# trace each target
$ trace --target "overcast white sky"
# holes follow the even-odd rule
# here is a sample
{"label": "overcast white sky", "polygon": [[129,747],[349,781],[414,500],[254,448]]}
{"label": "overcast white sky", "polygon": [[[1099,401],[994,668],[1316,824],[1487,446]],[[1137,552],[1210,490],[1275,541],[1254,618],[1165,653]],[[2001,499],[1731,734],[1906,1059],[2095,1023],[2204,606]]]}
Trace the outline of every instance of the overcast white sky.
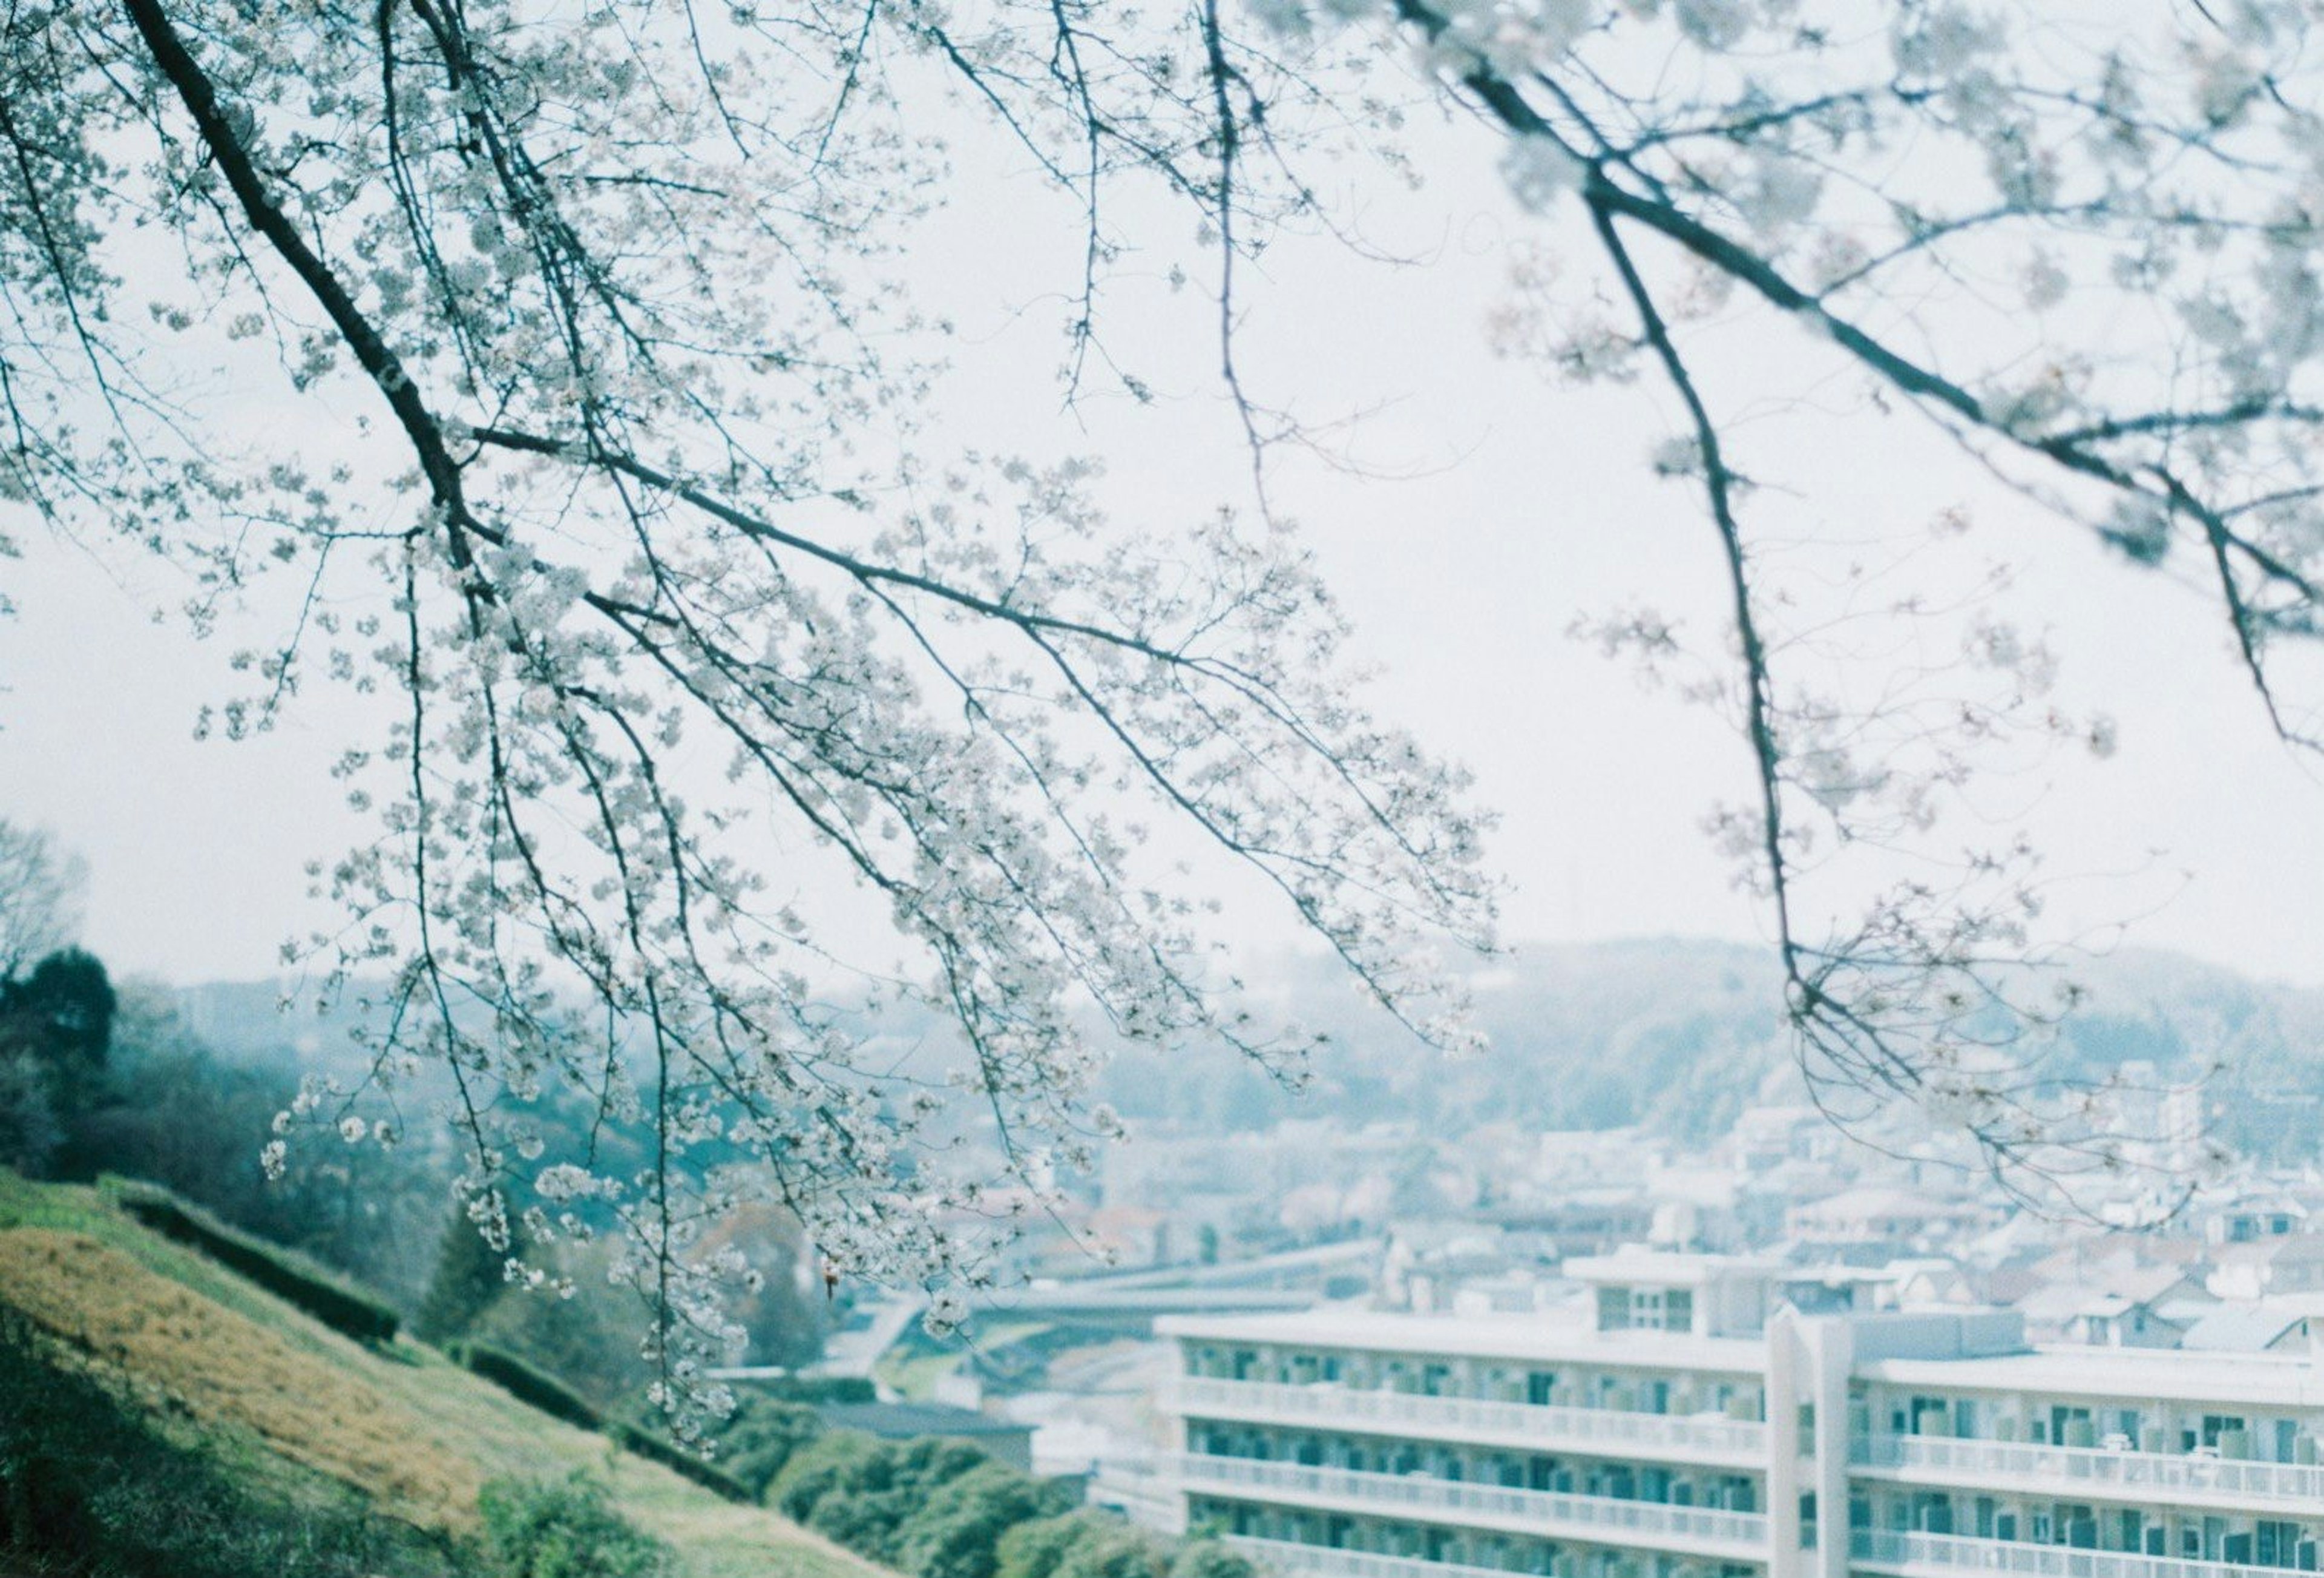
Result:
{"label": "overcast white sky", "polygon": [[[1746,793],[1744,747],[1715,717],[1654,693],[1563,632],[1575,615],[1646,599],[1704,632],[1720,628],[1715,542],[1684,488],[1648,478],[1643,458],[1664,420],[1650,388],[1563,391],[1488,352],[1485,331],[1519,226],[1488,175],[1440,180],[1417,197],[1366,190],[1358,205],[1376,236],[1424,260],[1388,271],[1313,238],[1278,245],[1251,285],[1246,359],[1256,385],[1317,419],[1369,409],[1342,438],[1365,475],[1286,457],[1276,497],[1305,522],[1382,677],[1378,706],[1471,766],[1505,821],[1490,849],[1511,884],[1505,931],[1513,939],[1590,939],[1654,934],[1758,937],[1765,927],[1698,828],[1713,801]],[[2021,570],[2020,609],[2057,641],[2068,698],[2101,706],[2119,721],[2122,750],[2102,764],[2067,754],[2001,797],[2036,825],[2061,877],[2060,916],[2077,928],[2136,917],[2128,942],[2179,949],[2266,976],[2324,985],[2324,788],[2270,737],[2209,605],[2166,577],[2131,571],[1979,478],[1915,423],[1852,415],[1853,390],[1786,384],[1795,354],[1779,334],[1742,327],[1720,363],[1731,389],[1768,393],[1748,440],[1811,489],[1784,504],[1800,531],[1851,538],[1912,538],[1944,503],[1968,502],[1978,523],[1968,553],[2006,556]],[[355,833],[322,770],[345,740],[327,693],[259,742],[194,743],[195,712],[228,691],[232,631],[204,645],[149,615],[183,595],[172,572],[146,561],[89,553],[26,526],[27,561],[0,568],[23,614],[0,632],[0,816],[47,826],[91,865],[87,941],[116,968],[187,981],[268,974],[284,937],[312,922],[300,863],[337,853]],[[1102,400],[1082,413],[1083,437],[1058,421],[1053,291],[1078,263],[1071,235],[991,221],[1017,187],[975,185],[976,214],[931,238],[915,266],[960,315],[964,373],[938,434],[966,445],[1051,452],[1077,441],[1108,456],[1119,521],[1203,510],[1240,487],[1196,298],[1133,276],[1112,297],[1115,330],[1166,395],[1158,414]],[[1271,918],[1233,918],[1254,943],[1281,935]],[[1453,165],[1489,173],[1489,153]]]}

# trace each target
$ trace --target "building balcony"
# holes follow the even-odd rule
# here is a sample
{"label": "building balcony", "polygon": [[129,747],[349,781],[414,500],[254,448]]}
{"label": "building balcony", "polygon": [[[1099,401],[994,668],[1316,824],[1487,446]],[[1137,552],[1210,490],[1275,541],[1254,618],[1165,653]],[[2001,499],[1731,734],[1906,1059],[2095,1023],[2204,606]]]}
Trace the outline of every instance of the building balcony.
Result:
{"label": "building balcony", "polygon": [[1109,1458],[1098,1463],[1089,1479],[1085,1499],[1092,1505],[1118,1511],[1138,1526],[1173,1535],[1186,1533],[1185,1500],[1169,1467],[1144,1457],[1134,1459]]}
{"label": "building balcony", "polygon": [[1186,1491],[1245,1500],[1360,1515],[1388,1517],[1584,1543],[1657,1549],[1734,1561],[1765,1561],[1769,1537],[1768,1519],[1762,1514],[1729,1512],[1608,1497],[1534,1490],[1416,1475],[1397,1475],[1232,1457],[1185,1453],[1176,1460],[1176,1473]]}
{"label": "building balcony", "polygon": [[2284,1578],[2285,1567],[2169,1558],[2061,1546],[1905,1532],[1856,1530],[1851,1535],[1850,1555],[1852,1569],[1907,1578],[1942,1578],[1966,1572],[2023,1575],[2026,1578]]}
{"label": "building balcony", "polygon": [[1766,1448],[1766,1426],[1712,1416],[1680,1416],[1612,1409],[1538,1406],[1421,1395],[1330,1385],[1296,1386],[1196,1377],[1178,1377],[1166,1395],[1167,1405],[1179,1414],[1208,1418],[1459,1441],[1531,1451],[1564,1450],[1582,1454],[1764,1470]]}
{"label": "building balcony", "polygon": [[1246,1554],[1263,1568],[1289,1578],[1512,1578],[1512,1570],[1471,1564],[1442,1562],[1250,1536],[1228,1536],[1228,1545]]}
{"label": "building balcony", "polygon": [[2214,1457],[1883,1434],[1851,1444],[1851,1465],[1868,1477],[1976,1490],[2019,1488],[2047,1493],[2067,1490],[2145,1506],[2159,1504],[2282,1512],[2324,1508],[2324,1467],[2221,1459]]}

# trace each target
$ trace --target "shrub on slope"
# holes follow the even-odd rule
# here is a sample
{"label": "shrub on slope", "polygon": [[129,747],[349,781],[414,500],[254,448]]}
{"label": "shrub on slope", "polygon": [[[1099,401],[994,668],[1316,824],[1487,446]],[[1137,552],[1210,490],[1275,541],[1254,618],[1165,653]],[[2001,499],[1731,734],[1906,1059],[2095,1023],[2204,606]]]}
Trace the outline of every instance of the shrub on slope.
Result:
{"label": "shrub on slope", "polygon": [[393,1307],[299,1255],[226,1226],[207,1213],[152,1186],[129,1185],[120,1189],[120,1206],[139,1222],[164,1236],[196,1247],[242,1276],[343,1333],[361,1341],[386,1343],[394,1339],[401,1320]]}
{"label": "shrub on slope", "polygon": [[670,1548],[639,1530],[612,1508],[604,1486],[578,1472],[561,1482],[523,1484],[503,1481],[485,1486],[479,1503],[484,1528],[483,1544],[489,1578],[667,1578],[673,1562]]}
{"label": "shrub on slope", "polygon": [[601,1411],[562,1380],[511,1352],[484,1343],[467,1343],[458,1346],[456,1356],[471,1371],[491,1381],[530,1407],[578,1428],[594,1431],[604,1428],[605,1419]]}

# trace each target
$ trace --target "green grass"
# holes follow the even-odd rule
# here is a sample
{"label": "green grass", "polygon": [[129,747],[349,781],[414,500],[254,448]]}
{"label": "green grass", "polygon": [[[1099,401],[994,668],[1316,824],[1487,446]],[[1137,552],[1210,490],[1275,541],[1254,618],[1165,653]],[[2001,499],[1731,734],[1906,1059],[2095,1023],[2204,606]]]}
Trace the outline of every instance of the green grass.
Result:
{"label": "green grass", "polygon": [[193,1204],[157,1186],[132,1185],[115,1191],[112,1202],[138,1223],[173,1241],[183,1242],[337,1330],[365,1343],[391,1343],[401,1325],[399,1312],[390,1303],[309,1258],[231,1227]]}
{"label": "green grass", "polygon": [[[0,1232],[30,1226],[82,1234],[259,1327],[274,1338],[344,1372],[346,1378],[425,1421],[430,1436],[455,1444],[477,1478],[555,1479],[584,1468],[608,1481],[620,1511],[678,1548],[679,1578],[885,1578],[885,1572],[766,1509],[729,1504],[670,1471],[620,1450],[606,1437],[558,1423],[408,1337],[377,1352],[341,1335],[188,1248],[169,1241],[132,1222],[114,1204],[110,1186],[36,1186],[0,1168]],[[256,1473],[271,1467],[252,1459],[265,1453],[244,1431],[223,1426],[207,1433],[220,1461]],[[152,1377],[123,1375],[134,1392],[152,1389]]]}
{"label": "green grass", "polygon": [[0,1231],[16,1227],[45,1227],[83,1233],[124,1252],[145,1267],[273,1330],[286,1341],[321,1356],[334,1358],[363,1352],[359,1345],[293,1311],[291,1307],[189,1247],[171,1242],[135,1223],[114,1205],[112,1196],[124,1185],[107,1177],[93,1186],[33,1184],[0,1167]]}

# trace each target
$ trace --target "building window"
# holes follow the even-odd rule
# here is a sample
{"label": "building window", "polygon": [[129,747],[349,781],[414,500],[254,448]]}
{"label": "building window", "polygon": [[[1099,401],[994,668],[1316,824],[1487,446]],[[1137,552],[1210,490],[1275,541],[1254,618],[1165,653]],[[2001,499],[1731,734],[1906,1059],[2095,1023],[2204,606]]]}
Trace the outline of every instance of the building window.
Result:
{"label": "building window", "polygon": [[1691,1289],[1640,1287],[1600,1287],[1597,1294],[1598,1328],[1601,1331],[1644,1330],[1692,1331],[1693,1323],[1693,1302]]}
{"label": "building window", "polygon": [[2263,1520],[2256,1525],[2255,1558],[2258,1564],[2282,1567],[2297,1566],[2300,1540],[2300,1527],[2292,1522]]}

